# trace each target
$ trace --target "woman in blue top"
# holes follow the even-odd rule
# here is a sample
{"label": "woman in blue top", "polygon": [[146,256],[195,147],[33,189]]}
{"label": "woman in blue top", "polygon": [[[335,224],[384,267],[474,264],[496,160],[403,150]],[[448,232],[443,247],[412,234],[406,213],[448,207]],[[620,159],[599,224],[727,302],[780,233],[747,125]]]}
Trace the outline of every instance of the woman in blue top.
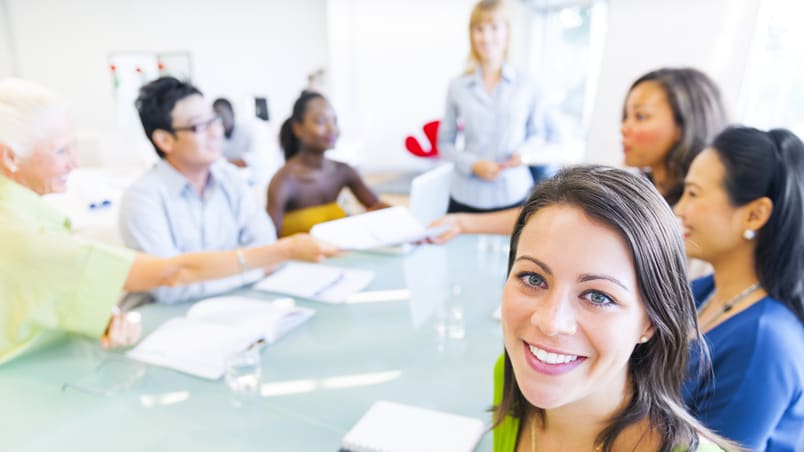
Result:
{"label": "woman in blue top", "polygon": [[[525,147],[544,139],[552,141],[557,132],[542,110],[536,90],[526,74],[516,71],[506,60],[510,38],[509,23],[502,1],[485,0],[477,3],[471,14],[469,27],[470,47],[470,65],[465,74],[452,81],[448,89],[445,113],[439,127],[438,146],[445,157],[456,164],[451,183],[449,212],[479,212],[500,210],[521,205],[533,184],[531,173],[519,157]],[[464,149],[459,151],[455,145],[459,121],[463,124]]]}
{"label": "woman in blue top", "polygon": [[[718,135],[711,146],[695,158],[686,177],[684,193],[675,209],[683,224],[688,255],[712,263],[714,275],[694,281],[693,289],[698,305],[699,323],[711,351],[712,373],[708,378],[688,377],[684,387],[685,400],[695,415],[710,428],[754,450],[783,451],[801,451],[804,444],[804,215],[804,144],[791,132],[781,129],[766,132],[744,127],[732,127]],[[689,366],[696,367],[699,358],[694,353]]]}

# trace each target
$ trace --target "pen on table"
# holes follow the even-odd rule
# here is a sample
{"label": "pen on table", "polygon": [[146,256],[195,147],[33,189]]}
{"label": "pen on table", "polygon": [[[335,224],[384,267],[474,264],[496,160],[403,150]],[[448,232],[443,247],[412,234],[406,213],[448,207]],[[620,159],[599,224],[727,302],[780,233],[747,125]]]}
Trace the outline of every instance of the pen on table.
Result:
{"label": "pen on table", "polygon": [[95,202],[90,202],[88,206],[90,210],[96,210],[110,207],[111,205],[111,200],[107,199],[105,199]]}
{"label": "pen on table", "polygon": [[319,296],[328,290],[337,285],[343,280],[345,279],[346,273],[344,272],[340,272],[337,277],[327,284],[323,286],[311,295],[314,298]]}
{"label": "pen on table", "polygon": [[246,351],[249,351],[255,348],[260,347],[265,344],[265,339],[263,338],[259,338],[259,339],[251,343],[246,349]]}

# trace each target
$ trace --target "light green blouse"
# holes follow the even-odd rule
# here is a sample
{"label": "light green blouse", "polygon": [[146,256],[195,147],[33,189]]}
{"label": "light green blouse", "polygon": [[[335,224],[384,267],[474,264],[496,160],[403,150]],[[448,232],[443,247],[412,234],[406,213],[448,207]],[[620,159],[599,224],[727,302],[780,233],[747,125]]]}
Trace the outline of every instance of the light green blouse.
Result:
{"label": "light green blouse", "polygon": [[48,331],[59,330],[99,337],[103,334],[135,256],[135,252],[85,241],[71,236],[69,220],[30,190],[0,175],[0,364],[17,356],[29,348]]}
{"label": "light green blouse", "polygon": [[[493,436],[494,452],[515,452],[519,426],[519,419],[507,415],[506,417],[493,431]],[[504,371],[504,355],[501,355],[495,364],[494,373],[494,406],[501,404],[503,393]],[[697,452],[721,452],[724,450],[706,438],[701,437],[697,450]],[[674,452],[683,452],[688,449],[678,446],[674,448]]]}

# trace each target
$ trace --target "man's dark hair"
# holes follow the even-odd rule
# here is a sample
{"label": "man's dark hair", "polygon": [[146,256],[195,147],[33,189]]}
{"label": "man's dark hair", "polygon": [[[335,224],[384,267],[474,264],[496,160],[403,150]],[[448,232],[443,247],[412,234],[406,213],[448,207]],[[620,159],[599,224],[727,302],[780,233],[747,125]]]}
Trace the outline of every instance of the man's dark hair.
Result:
{"label": "man's dark hair", "polygon": [[200,90],[188,82],[171,77],[161,77],[141,87],[135,104],[146,135],[153,145],[159,157],[164,159],[166,155],[159,149],[153,139],[153,132],[158,129],[172,132],[172,112],[176,103],[185,98],[196,94],[202,95]]}

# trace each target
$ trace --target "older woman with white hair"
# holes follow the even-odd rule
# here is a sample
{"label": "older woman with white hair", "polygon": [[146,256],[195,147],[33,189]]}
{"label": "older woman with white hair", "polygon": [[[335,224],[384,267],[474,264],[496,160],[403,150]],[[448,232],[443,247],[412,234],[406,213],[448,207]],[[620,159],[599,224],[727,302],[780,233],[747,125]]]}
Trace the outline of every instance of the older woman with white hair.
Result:
{"label": "older woman with white hair", "polygon": [[99,337],[104,347],[130,344],[139,337],[138,327],[130,318],[114,309],[121,290],[140,291],[162,286],[180,285],[233,275],[255,268],[269,268],[289,258],[313,261],[319,261],[335,253],[335,248],[305,235],[291,236],[270,245],[230,251],[192,253],[166,258],[161,258],[83,240],[70,235],[70,220],[42,200],[41,195],[65,191],[68,174],[77,166],[73,147],[74,135],[65,107],[59,98],[40,86],[18,79],[0,80],[0,301],[0,364],[30,349],[48,330],[60,330]]}

